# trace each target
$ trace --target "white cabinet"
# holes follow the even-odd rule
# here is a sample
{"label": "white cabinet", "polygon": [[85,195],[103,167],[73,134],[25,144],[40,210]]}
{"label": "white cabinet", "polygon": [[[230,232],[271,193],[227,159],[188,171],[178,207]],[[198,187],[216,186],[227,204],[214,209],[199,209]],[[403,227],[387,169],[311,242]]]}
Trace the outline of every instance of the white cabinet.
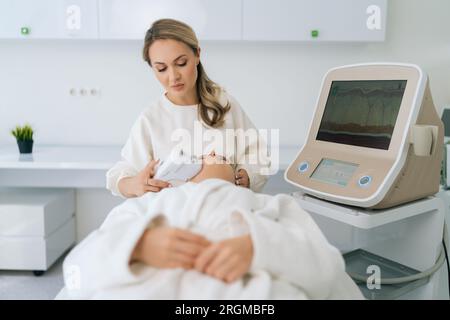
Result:
{"label": "white cabinet", "polygon": [[32,38],[37,39],[131,39],[142,41],[147,30],[154,21],[161,18],[172,18],[183,21],[192,26],[200,40],[213,40],[284,41],[384,41],[385,35],[387,0],[38,0],[0,0],[0,39]]}
{"label": "white cabinet", "polygon": [[42,39],[87,38],[98,38],[97,15],[97,1],[93,0],[18,0],[2,0],[0,3],[0,38],[7,39],[27,38]]}
{"label": "white cabinet", "polygon": [[387,0],[243,0],[243,40],[264,41],[383,41],[385,37],[386,14]]}
{"label": "white cabinet", "polygon": [[29,270],[42,271],[46,270],[69,248],[75,243],[75,194],[73,189],[25,188],[0,188],[0,270]]}
{"label": "white cabinet", "polygon": [[173,18],[184,22],[190,25],[194,30],[200,40],[240,40],[241,36],[242,16],[241,17],[242,5],[242,0],[135,0],[131,1],[127,0],[99,0],[99,33],[101,39],[136,39],[143,40],[146,32],[154,21],[161,18]]}

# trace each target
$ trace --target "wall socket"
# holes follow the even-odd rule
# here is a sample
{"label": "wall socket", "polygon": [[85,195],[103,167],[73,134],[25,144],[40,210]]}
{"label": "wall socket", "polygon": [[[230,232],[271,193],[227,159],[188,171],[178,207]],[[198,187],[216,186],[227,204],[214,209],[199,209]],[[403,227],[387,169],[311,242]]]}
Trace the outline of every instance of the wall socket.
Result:
{"label": "wall socket", "polygon": [[84,88],[70,88],[69,91],[69,95],[74,97],[78,96],[79,97],[98,97],[101,95],[101,91],[100,88],[93,87],[91,88],[86,88],[82,87]]}

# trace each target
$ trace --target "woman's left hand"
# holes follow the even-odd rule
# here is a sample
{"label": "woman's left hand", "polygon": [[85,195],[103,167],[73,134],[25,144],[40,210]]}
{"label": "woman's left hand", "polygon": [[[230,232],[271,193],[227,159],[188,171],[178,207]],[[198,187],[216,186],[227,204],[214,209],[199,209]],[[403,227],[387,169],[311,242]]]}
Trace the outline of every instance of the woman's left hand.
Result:
{"label": "woman's left hand", "polygon": [[243,276],[250,268],[253,257],[253,243],[250,235],[242,236],[224,240],[210,245],[200,253],[195,262],[194,267],[197,271],[202,272],[226,282],[232,282]]}
{"label": "woman's left hand", "polygon": [[250,179],[248,174],[246,170],[244,169],[239,169],[235,176],[235,183],[236,185],[244,187],[249,188],[250,183]]}

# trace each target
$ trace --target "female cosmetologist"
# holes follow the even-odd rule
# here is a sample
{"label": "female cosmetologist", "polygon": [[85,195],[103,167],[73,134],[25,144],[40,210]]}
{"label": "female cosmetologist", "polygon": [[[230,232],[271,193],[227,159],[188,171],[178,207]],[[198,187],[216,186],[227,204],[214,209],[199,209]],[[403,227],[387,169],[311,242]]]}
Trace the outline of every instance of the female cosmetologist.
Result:
{"label": "female cosmetologist", "polygon": [[[235,167],[236,185],[250,188],[255,191],[260,191],[268,178],[260,174],[261,165],[245,163],[244,159],[252,159],[264,143],[258,135],[253,139],[235,140],[231,152],[225,141],[225,130],[235,129],[256,130],[235,99],[207,77],[200,60],[200,50],[196,36],[192,28],[181,22],[169,18],[155,21],[146,34],[143,52],[143,57],[148,63],[159,81],[165,90],[164,94],[153,104],[142,112],[133,126],[128,139],[121,152],[122,159],[107,172],[107,187],[113,194],[128,198],[140,196],[148,192],[157,192],[169,186],[169,182],[153,179],[155,167],[159,160],[167,158],[177,143],[172,136],[173,132],[180,129],[190,133],[191,138],[202,140],[203,152],[210,147],[211,142],[195,136],[195,123],[201,123],[202,127],[221,132],[226,154],[222,154]],[[219,247],[230,247],[226,250],[228,257],[236,257],[228,262],[218,248],[201,236],[188,231],[162,226],[155,228],[149,228],[141,238],[133,254],[132,260],[137,260],[156,267],[176,267],[191,268],[195,266],[198,270],[228,281],[236,279],[248,270],[253,254],[251,239],[247,236],[225,240]],[[214,149],[216,154],[225,151]],[[216,261],[213,257],[220,258],[220,263]]]}

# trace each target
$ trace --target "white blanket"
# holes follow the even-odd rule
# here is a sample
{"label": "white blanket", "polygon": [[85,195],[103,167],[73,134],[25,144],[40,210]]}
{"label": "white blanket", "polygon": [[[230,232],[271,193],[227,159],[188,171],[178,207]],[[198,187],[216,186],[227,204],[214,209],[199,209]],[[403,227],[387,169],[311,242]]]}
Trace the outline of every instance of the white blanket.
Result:
{"label": "white blanket", "polygon": [[[72,250],[65,260],[63,266],[66,288],[69,297],[85,299],[356,299],[363,298],[358,288],[345,272],[344,261],[338,250],[329,244],[308,213],[301,209],[292,197],[285,195],[270,196],[256,193],[221,180],[211,179],[198,184],[188,183],[180,187],[165,189],[158,193],[149,193],[139,198],[129,199],[112,210],[100,228],[92,233]],[[143,232],[156,217],[161,217],[171,226],[188,229],[203,235],[212,241],[216,241],[249,233],[253,241],[254,255],[250,270],[243,278],[228,284],[195,270],[153,268],[140,263],[129,264],[131,254]]]}

